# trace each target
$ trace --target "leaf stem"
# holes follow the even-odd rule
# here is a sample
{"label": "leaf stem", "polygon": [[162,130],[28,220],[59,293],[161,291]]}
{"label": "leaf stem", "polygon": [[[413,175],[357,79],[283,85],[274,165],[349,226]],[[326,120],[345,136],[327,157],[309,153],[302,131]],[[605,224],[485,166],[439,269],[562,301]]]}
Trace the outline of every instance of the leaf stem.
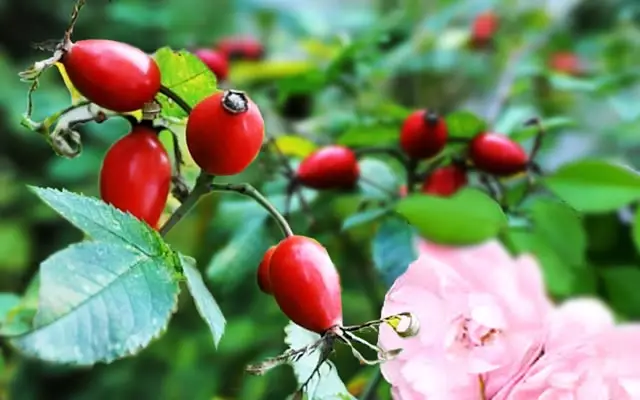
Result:
{"label": "leaf stem", "polygon": [[210,186],[214,177],[202,171],[201,171],[192,190],[181,204],[160,229],[159,232],[163,237],[181,220],[185,217],[188,213],[197,203],[200,199],[211,191]]}
{"label": "leaf stem", "polygon": [[179,107],[183,109],[188,116],[192,112],[192,107],[179,95],[171,89],[163,85],[160,88],[159,92],[175,102]]}
{"label": "leaf stem", "polygon": [[289,237],[294,235],[292,230],[288,223],[281,213],[256,189],[251,185],[247,183],[231,184],[233,183],[210,183],[208,186],[209,190],[221,192],[234,192],[251,198],[263,207],[276,221],[285,237]]}

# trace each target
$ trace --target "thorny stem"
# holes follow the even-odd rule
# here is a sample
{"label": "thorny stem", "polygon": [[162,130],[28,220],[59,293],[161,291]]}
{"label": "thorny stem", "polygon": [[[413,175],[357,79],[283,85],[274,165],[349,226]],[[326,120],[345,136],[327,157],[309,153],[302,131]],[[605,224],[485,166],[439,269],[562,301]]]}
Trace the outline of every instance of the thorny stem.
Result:
{"label": "thorny stem", "polygon": [[190,114],[193,108],[183,99],[176,93],[171,89],[163,85],[160,88],[159,92],[165,96],[173,101],[188,114]]}
{"label": "thorny stem", "polygon": [[294,235],[292,230],[285,218],[278,211],[260,192],[251,185],[247,183],[234,184],[230,183],[209,183],[209,190],[213,191],[228,192],[234,192],[251,198],[263,207],[277,222],[284,236],[289,237]]}

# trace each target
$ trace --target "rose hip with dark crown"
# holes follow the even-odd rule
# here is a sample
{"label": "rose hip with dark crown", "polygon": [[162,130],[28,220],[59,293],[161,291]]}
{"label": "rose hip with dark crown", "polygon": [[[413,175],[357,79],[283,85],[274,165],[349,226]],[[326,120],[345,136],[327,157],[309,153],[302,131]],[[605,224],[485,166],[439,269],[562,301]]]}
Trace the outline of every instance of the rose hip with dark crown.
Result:
{"label": "rose hip with dark crown", "polygon": [[424,181],[422,187],[422,193],[445,197],[451,196],[467,184],[467,175],[465,170],[463,167],[455,165],[451,165],[435,169]]}
{"label": "rose hip with dark crown", "polygon": [[210,95],[194,107],[188,119],[186,129],[186,140],[189,151],[196,164],[209,174],[223,176],[234,175],[240,173],[252,163],[259,154],[264,138],[264,122],[260,111],[255,103],[243,92],[232,90],[228,90]]}
{"label": "rose hip with dark crown", "polygon": [[346,147],[337,145],[330,145],[317,150],[304,159],[299,166],[296,175],[296,179],[303,185],[307,187],[320,190],[333,189],[349,189],[356,185],[360,175],[360,171],[357,159],[355,153],[350,149]]}
{"label": "rose hip with dark crown", "polygon": [[417,160],[430,158],[438,154],[445,147],[448,135],[447,127],[443,118],[432,112],[425,110],[418,110],[409,115],[404,122],[401,130],[400,139],[400,145],[404,152],[410,157]]}
{"label": "rose hip with dark crown", "polygon": [[321,334],[333,327],[343,325],[340,277],[329,255],[324,247],[315,240],[304,236],[290,236],[279,243],[272,255],[269,270],[269,274],[273,296],[284,314],[295,323],[308,330]]}
{"label": "rose hip with dark crown", "polygon": [[146,102],[152,101],[160,89],[161,83],[160,70],[154,59],[139,49],[128,44],[115,41],[99,39],[91,39],[72,43],[62,57],[61,61],[65,68],[70,80],[78,91],[90,101],[101,107],[118,112],[130,112],[141,109]]}
{"label": "rose hip with dark crown", "polygon": [[469,156],[475,167],[482,171],[498,176],[509,176],[525,171],[529,162],[529,158],[527,154],[521,146],[507,136],[501,134],[490,132],[485,132],[474,137],[469,146]]}
{"label": "rose hip with dark crown", "polygon": [[172,172],[170,159],[155,130],[150,127],[139,125],[134,127],[132,131],[114,143],[107,152],[102,164],[100,175],[100,190],[101,198],[106,202],[123,211],[129,212],[136,217],[155,228],[158,221],[164,209],[170,190]]}

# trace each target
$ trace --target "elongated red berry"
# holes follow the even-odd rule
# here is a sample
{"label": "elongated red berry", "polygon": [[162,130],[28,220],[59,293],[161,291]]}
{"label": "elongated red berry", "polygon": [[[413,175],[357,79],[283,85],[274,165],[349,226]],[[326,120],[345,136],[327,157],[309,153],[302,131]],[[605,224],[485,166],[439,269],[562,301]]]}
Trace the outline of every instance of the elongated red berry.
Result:
{"label": "elongated red berry", "polygon": [[160,70],[154,59],[141,50],[128,44],[115,41],[99,39],[92,39],[79,41],[72,44],[63,56],[61,61],[65,68],[70,80],[78,91],[90,101],[101,107],[118,112],[129,112],[141,109],[146,102],[152,101],[160,89],[161,83]]}
{"label": "elongated red berry", "polygon": [[271,284],[270,279],[269,273],[270,269],[271,258],[277,246],[271,246],[265,253],[259,265],[257,272],[257,282],[259,287],[261,291],[267,294],[272,294]]}
{"label": "elongated red berry", "polygon": [[428,194],[438,196],[447,197],[452,195],[467,184],[467,176],[466,172],[463,168],[456,165],[449,165],[435,170],[424,180],[422,187],[422,192]]}
{"label": "elongated red berry", "polygon": [[444,119],[432,112],[425,110],[418,110],[409,115],[403,124],[400,137],[400,145],[404,152],[410,157],[417,160],[430,158],[438,154],[445,147],[448,135],[448,131]]}
{"label": "elongated red berry", "polygon": [[579,58],[575,53],[569,52],[559,52],[553,54],[549,62],[551,68],[556,71],[570,75],[580,75],[582,71],[582,67],[581,62]]}
{"label": "elongated red berry", "polygon": [[483,47],[491,42],[498,28],[498,18],[496,14],[490,11],[487,11],[476,16],[473,22],[472,28],[471,41],[474,46],[479,47]]}
{"label": "elongated red berry", "polygon": [[218,51],[210,49],[199,49],[193,52],[214,74],[219,81],[224,81],[227,79],[229,71],[229,66],[228,61],[225,55]]}
{"label": "elongated red berry", "polygon": [[100,194],[104,201],[123,211],[127,211],[151,226],[155,227],[164,209],[170,189],[172,171],[170,158],[153,128],[145,126],[138,125],[129,133],[113,144],[107,152],[102,165],[100,175]]}
{"label": "elongated red berry", "polygon": [[271,258],[270,269],[270,278],[271,286],[275,300],[285,315],[298,325],[306,329],[320,334],[337,325],[342,325],[343,320],[342,315],[341,288],[339,275],[326,249],[314,239],[302,236],[292,236],[285,239],[278,244]]}
{"label": "elongated red berry", "polygon": [[485,132],[478,135],[470,142],[469,155],[473,163],[479,170],[498,176],[509,176],[525,171],[529,161],[528,155],[520,145],[506,136],[501,134],[489,132]]}
{"label": "elongated red berry", "polygon": [[216,48],[225,55],[230,60],[239,60],[256,61],[261,60],[264,56],[264,48],[261,42],[255,38],[250,36],[231,36],[222,39],[218,42]]}
{"label": "elongated red berry", "polygon": [[198,166],[209,174],[221,176],[226,176],[240,173],[252,163],[259,154],[264,138],[264,122],[258,106],[243,92],[232,90],[228,90],[210,95],[194,107],[188,119],[186,129],[186,140],[189,151],[193,159]]}
{"label": "elongated red berry", "polygon": [[356,185],[360,175],[360,171],[357,159],[355,153],[347,147],[335,145],[330,145],[317,150],[304,159],[299,166],[297,172],[297,178],[300,183],[307,187],[320,190],[335,189],[346,189],[354,187]]}

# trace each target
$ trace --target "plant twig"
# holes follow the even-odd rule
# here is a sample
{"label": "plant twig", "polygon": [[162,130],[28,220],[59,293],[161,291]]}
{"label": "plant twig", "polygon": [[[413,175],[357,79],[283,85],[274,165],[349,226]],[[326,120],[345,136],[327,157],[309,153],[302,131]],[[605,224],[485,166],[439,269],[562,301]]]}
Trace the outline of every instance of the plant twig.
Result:
{"label": "plant twig", "polygon": [[263,207],[277,222],[284,236],[288,237],[294,235],[292,230],[285,218],[280,213],[260,192],[251,185],[247,183],[231,184],[233,183],[210,183],[208,186],[209,190],[213,191],[228,192],[234,192],[251,198]]}
{"label": "plant twig", "polygon": [[173,101],[188,114],[190,114],[193,108],[180,96],[171,89],[163,85],[160,88],[159,92]]}
{"label": "plant twig", "polygon": [[77,21],[80,11],[85,4],[87,0],[78,0],[75,5],[73,10],[71,14],[70,21],[64,35],[63,40],[63,46],[71,42],[71,37]]}
{"label": "plant twig", "polygon": [[191,192],[183,199],[182,203],[159,230],[159,233],[164,236],[181,220],[187,215],[200,199],[211,191],[210,186],[214,178],[213,176],[201,171]]}

